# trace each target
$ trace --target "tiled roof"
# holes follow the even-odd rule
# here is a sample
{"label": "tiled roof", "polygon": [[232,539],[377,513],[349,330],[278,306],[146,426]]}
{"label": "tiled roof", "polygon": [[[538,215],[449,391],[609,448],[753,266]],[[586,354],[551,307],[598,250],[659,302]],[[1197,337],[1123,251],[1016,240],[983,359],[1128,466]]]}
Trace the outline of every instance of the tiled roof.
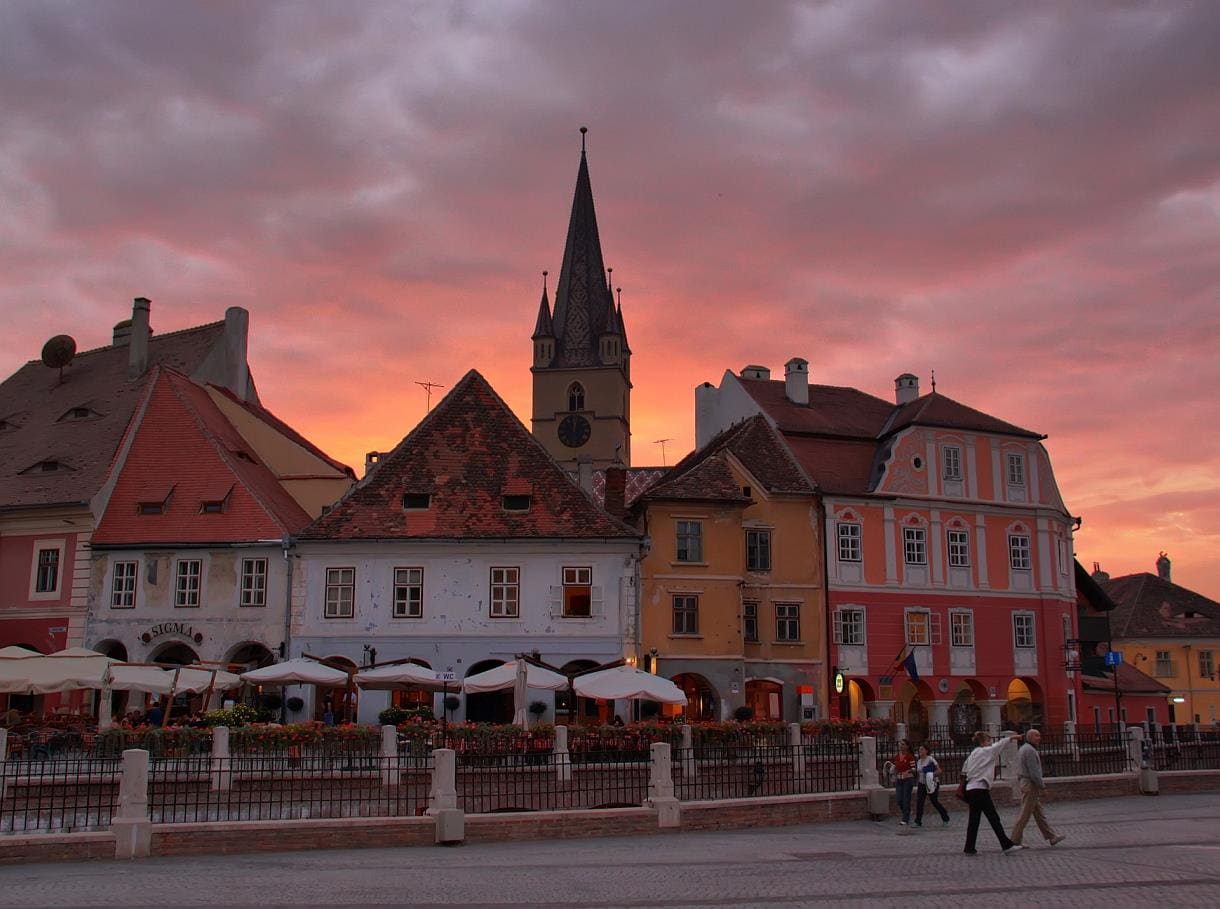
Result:
{"label": "tiled roof", "polygon": [[1098,611],[1112,612],[1117,606],[1103,588],[1079,562],[1074,559],[1074,574],[1077,592],[1088,601],[1089,605]]}
{"label": "tiled roof", "polygon": [[691,465],[675,471],[648,490],[643,497],[643,501],[671,500],[710,501],[744,505],[750,504],[752,499],[744,495],[741,487],[728,464],[724,450],[715,452]]}
{"label": "tiled roof", "polygon": [[1147,636],[1164,637],[1220,638],[1220,604],[1201,595],[1150,573],[1137,573],[1104,581],[1100,584],[1117,606],[1111,616],[1114,638],[1129,639]]}
{"label": "tiled roof", "polygon": [[[297,535],[302,540],[559,538],[563,539],[636,538],[636,531],[605,513],[569,476],[520,422],[481,375],[472,369],[393,451],[383,456],[375,468],[327,513]],[[529,511],[506,511],[501,498],[506,494],[517,494],[522,487],[532,489]],[[431,493],[430,508],[404,511],[402,495],[410,493]]]}
{"label": "tiled roof", "polygon": [[[626,469],[625,496],[625,505],[630,506],[646,491],[671,469],[667,467],[632,467]],[[606,475],[604,470],[593,471],[592,480],[592,489],[593,497],[600,505],[604,505]]]}
{"label": "tiled roof", "polygon": [[[63,382],[59,382],[59,371],[47,367],[38,360],[28,362],[0,385],[0,421],[10,428],[0,429],[0,507],[7,508],[88,502],[103,485],[120,442],[142,395],[146,378],[128,379],[129,346],[105,347],[79,353],[63,371]],[[188,375],[197,369],[223,334],[223,321],[149,338],[149,364],[162,364]],[[94,415],[78,420],[63,417],[76,407],[85,407]],[[35,466],[44,461],[57,461],[67,467],[47,473]]]}
{"label": "tiled roof", "polygon": [[[1118,668],[1118,687],[1121,694],[1140,694],[1163,695],[1169,693],[1172,689],[1128,663],[1119,663]],[[1082,675],[1082,684],[1086,689],[1112,693],[1116,684],[1113,676],[1105,677]]]}
{"label": "tiled roof", "polygon": [[781,432],[814,434],[872,439],[878,437],[895,407],[891,403],[854,388],[809,384],[809,405],[795,404],[787,398],[785,381],[750,379],[737,377],[742,386],[759,405],[774,421]]}
{"label": "tiled roof", "polygon": [[[205,388],[173,370],[155,367],[149,378],[148,405],[133,427],[133,438],[114,491],[93,538],[94,546],[145,543],[203,543],[242,542],[280,538],[308,524],[310,517],[259,460],[248,443],[223,415]],[[165,500],[168,489],[167,506],[163,514],[140,514],[140,502]],[[225,498],[222,513],[201,513],[202,504]]]}
{"label": "tiled roof", "polygon": [[1006,422],[974,409],[936,392],[932,392],[898,408],[883,434],[887,435],[895,433],[912,425],[921,425],[1041,439],[1042,435]]}
{"label": "tiled roof", "polygon": [[797,462],[824,493],[844,495],[866,495],[873,489],[874,462],[878,454],[878,445],[873,442],[790,435],[786,440]]}
{"label": "tiled roof", "polygon": [[258,403],[242,400],[229,389],[218,385],[208,386],[223,395],[258,419],[274,429],[286,438],[305,449],[337,470],[354,479],[356,474],[351,467],[336,460],[320,449],[312,442]]}

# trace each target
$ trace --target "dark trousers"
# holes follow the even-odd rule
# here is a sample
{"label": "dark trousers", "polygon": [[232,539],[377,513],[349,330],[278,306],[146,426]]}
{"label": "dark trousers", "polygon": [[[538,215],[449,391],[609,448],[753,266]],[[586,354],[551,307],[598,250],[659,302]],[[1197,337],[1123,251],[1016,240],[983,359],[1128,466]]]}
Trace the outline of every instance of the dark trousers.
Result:
{"label": "dark trousers", "polygon": [[923,818],[925,799],[929,800],[931,804],[939,814],[942,820],[948,822],[949,814],[939,800],[939,789],[931,793],[925,785],[919,785],[917,790],[915,824],[921,824]]}
{"label": "dark trousers", "polygon": [[899,779],[895,781],[895,788],[898,807],[902,817],[902,822],[909,822],[912,802],[912,792],[914,784],[914,779]]}
{"label": "dark trousers", "polygon": [[964,851],[968,853],[976,852],[976,841],[981,815],[986,815],[1002,849],[1006,849],[1013,845],[1006,833],[992,799],[989,789],[969,789],[966,794],[966,800],[969,806],[969,815],[966,841]]}

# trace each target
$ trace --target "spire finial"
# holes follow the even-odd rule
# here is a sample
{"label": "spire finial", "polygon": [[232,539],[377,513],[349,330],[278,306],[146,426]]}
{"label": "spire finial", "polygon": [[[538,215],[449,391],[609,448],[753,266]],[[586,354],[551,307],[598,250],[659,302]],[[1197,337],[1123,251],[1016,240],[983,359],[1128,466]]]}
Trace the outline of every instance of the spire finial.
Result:
{"label": "spire finial", "polygon": [[546,270],[542,271],[543,280],[543,284],[544,294],[547,290],[547,277],[550,271]]}
{"label": "spire finial", "polygon": [[621,286],[616,288],[616,290],[618,297],[618,305],[621,310],[621,296],[622,290]]}
{"label": "spire finial", "polygon": [[932,392],[935,393],[936,389],[936,384],[935,371],[933,368],[931,371],[931,382]]}
{"label": "spire finial", "polygon": [[588,128],[584,126],[580,127],[582,147],[582,155],[584,155],[586,150],[585,137],[588,131]]}
{"label": "spire finial", "polygon": [[607,267],[606,272],[606,286],[608,291],[612,288],[613,284],[612,279],[613,267]]}

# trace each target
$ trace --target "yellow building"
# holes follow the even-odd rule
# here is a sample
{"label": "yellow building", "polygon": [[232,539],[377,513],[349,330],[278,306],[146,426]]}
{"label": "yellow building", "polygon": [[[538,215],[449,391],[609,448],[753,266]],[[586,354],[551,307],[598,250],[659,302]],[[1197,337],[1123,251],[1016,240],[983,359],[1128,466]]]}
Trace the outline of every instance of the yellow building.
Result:
{"label": "yellow building", "polygon": [[[1121,651],[1125,661],[1170,687],[1169,722],[1178,724],[1197,723],[1215,726],[1220,712],[1220,681],[1217,674],[1217,659],[1220,655],[1220,603],[1171,582],[1171,561],[1162,553],[1157,562],[1157,574],[1141,573],[1101,581],[1102,586],[1117,606],[1111,617],[1114,648]],[[1141,722],[1146,718],[1127,716],[1128,722]]]}
{"label": "yellow building", "polygon": [[682,687],[690,699],[685,715],[691,720],[728,720],[739,706],[750,705],[756,720],[796,721],[827,716],[825,591],[820,518],[813,488],[764,417],[755,417],[731,428],[678,464],[634,504],[651,544],[641,567],[641,638],[645,664]]}

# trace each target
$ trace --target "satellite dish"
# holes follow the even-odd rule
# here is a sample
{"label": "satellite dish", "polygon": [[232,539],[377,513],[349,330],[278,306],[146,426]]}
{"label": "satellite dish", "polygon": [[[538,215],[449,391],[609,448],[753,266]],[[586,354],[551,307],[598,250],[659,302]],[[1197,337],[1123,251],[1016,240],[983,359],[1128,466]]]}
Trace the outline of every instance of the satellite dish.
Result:
{"label": "satellite dish", "polygon": [[58,335],[47,341],[42,348],[41,359],[45,366],[59,369],[59,381],[63,382],[63,368],[71,362],[76,352],[76,341],[69,335]]}

